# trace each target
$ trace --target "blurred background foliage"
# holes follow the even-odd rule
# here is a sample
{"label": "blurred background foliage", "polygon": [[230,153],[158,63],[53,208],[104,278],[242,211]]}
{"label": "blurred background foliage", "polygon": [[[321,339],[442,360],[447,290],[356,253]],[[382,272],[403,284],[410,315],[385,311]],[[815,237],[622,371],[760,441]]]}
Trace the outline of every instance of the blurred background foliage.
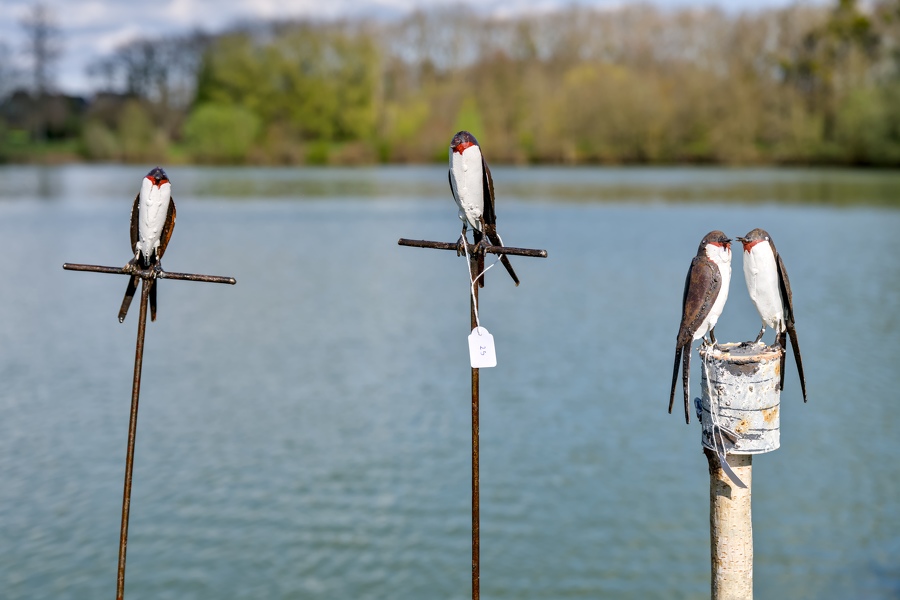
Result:
{"label": "blurred background foliage", "polygon": [[277,164],[351,164],[445,160],[448,140],[457,129],[469,129],[481,140],[492,163],[667,163],[900,165],[900,0],[840,0],[827,6],[804,4],[737,14],[712,8],[659,9],[651,5],[629,5],[614,9],[575,7],[496,19],[471,10],[436,9],[385,22],[358,20],[255,23],[220,33],[147,38],[125,44],[89,68],[97,92],[90,99],[72,98],[45,90],[4,87],[0,68],[0,93],[7,90],[0,112],[0,160],[33,160],[47,144],[88,160]]}

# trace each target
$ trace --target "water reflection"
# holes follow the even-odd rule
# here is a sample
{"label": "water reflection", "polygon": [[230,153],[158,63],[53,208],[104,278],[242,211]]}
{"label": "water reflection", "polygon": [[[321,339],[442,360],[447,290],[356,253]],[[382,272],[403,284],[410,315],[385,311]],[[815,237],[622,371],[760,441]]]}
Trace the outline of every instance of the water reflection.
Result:
{"label": "water reflection", "polygon": [[[703,597],[709,593],[707,482],[698,428],[665,413],[684,274],[701,236],[714,227],[738,235],[760,225],[771,232],[789,266],[811,400],[804,406],[793,369],[782,397],[782,449],[754,461],[754,527],[759,598],[894,598],[900,585],[895,500],[900,490],[897,410],[900,295],[900,211],[878,208],[735,203],[652,203],[670,187],[712,197],[728,182],[761,180],[759,190],[804,187],[783,172],[676,170],[495,170],[499,217],[507,243],[549,249],[549,259],[516,261],[522,285],[516,289],[497,268],[489,272],[480,315],[496,339],[499,365],[482,373],[482,590],[485,597],[514,600],[559,597],[648,598]],[[237,287],[161,282],[159,321],[148,326],[129,548],[129,598],[466,598],[469,578],[469,502],[468,307],[465,263],[451,253],[397,247],[399,236],[454,241],[460,228],[441,167],[306,171],[171,168],[180,219],[165,258],[169,270],[235,275]],[[125,278],[62,271],[63,261],[121,265],[128,259],[128,217],[137,184],[149,167],[70,167],[59,168],[60,181],[92,182],[88,188],[62,184],[54,204],[38,201],[37,178],[4,168],[4,182],[18,178],[19,200],[0,203],[0,308],[0,532],[0,586],[4,598],[101,597],[113,587],[135,323],[115,321]],[[722,341],[754,338],[760,322],[743,286],[736,256],[736,278],[716,333]],[[583,199],[632,188],[643,203],[546,202],[570,189]],[[271,190],[275,198],[227,196],[243,176],[245,190]],[[873,172],[860,189],[889,189],[893,175]],[[328,196],[287,202],[290,187]]]}
{"label": "water reflection", "polygon": [[[493,166],[499,198],[544,202],[668,202],[773,203],[784,204],[900,206],[900,172],[883,170],[736,168],[732,169],[692,167],[666,168],[621,167],[571,168],[549,167],[524,168]],[[362,168],[228,168],[168,167],[181,197],[214,198],[239,200],[351,198],[410,199],[442,198],[447,194],[446,166],[385,166]],[[85,200],[118,197],[135,186],[135,174],[145,174],[153,165],[119,166],[91,166],[71,165],[59,167],[31,166],[0,167],[0,200],[35,197],[44,199]]]}

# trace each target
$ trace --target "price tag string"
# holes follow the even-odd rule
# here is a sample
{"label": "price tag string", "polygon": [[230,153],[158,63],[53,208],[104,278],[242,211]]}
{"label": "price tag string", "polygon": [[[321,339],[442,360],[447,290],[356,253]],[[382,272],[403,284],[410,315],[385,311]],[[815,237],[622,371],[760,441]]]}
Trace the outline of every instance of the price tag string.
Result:
{"label": "price tag string", "polygon": [[477,304],[476,287],[478,278],[482,276],[499,261],[500,257],[478,274],[473,273],[470,256],[468,252],[468,240],[464,239],[464,251],[466,256],[470,282],[470,292],[472,300],[472,304],[476,325],[468,337],[470,364],[473,369],[495,367],[497,363],[493,337],[486,328],[481,327]]}
{"label": "price tag string", "polygon": [[472,297],[477,329],[481,329],[478,310],[478,302],[475,293],[475,285],[477,284],[478,278],[482,277],[486,272],[500,261],[500,256],[498,256],[494,262],[488,266],[480,273],[476,276],[473,276],[473,272],[471,266],[471,260],[468,251],[468,240],[466,237],[464,245],[464,250],[467,261],[467,268],[469,273],[470,283],[470,293]]}
{"label": "price tag string", "polygon": [[703,366],[707,387],[707,392],[710,402],[710,415],[712,423],[712,440],[714,447],[714,451],[718,455],[721,468],[732,481],[740,488],[746,488],[746,484],[740,479],[735,471],[727,464],[727,451],[719,413],[719,401],[712,384],[706,360],[701,360]]}

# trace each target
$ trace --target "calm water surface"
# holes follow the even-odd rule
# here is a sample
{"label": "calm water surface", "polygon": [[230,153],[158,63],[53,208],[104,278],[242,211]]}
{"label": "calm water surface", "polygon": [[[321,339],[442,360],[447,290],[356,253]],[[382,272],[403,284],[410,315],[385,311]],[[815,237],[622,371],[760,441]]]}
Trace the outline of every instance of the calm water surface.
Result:
{"label": "calm water surface", "polygon": [[[900,598],[900,393],[900,177],[897,173],[690,169],[497,169],[499,230],[508,244],[548,249],[550,259],[512,259],[523,283],[515,289],[500,268],[491,271],[482,297],[481,322],[495,335],[499,366],[482,372],[482,598],[708,598],[708,478],[697,425],[665,412],[684,275],[701,237],[714,227],[739,236],[760,225],[773,235],[790,271],[811,399],[804,405],[791,361],[782,400],[782,449],[754,461],[755,588],[758,599]],[[164,262],[167,269],[235,276],[237,287],[165,281],[160,284],[159,320],[148,327],[136,455],[126,590],[128,599],[465,599],[470,592],[468,309],[466,264],[452,253],[397,247],[398,237],[455,241],[460,228],[442,167],[347,170],[170,169],[179,219]],[[146,167],[0,167],[0,588],[2,599],[113,597],[137,307],[122,326],[115,320],[126,278],[61,270],[62,262],[122,265],[129,259],[127,215]],[[716,332],[722,341],[750,340],[759,328],[736,257],[731,296]]]}

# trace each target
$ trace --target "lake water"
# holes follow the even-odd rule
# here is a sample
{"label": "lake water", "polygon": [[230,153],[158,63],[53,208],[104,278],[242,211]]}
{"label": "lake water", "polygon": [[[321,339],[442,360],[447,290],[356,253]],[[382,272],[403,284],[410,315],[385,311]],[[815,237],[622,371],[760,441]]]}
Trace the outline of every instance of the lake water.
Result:
{"label": "lake water", "polygon": [[[484,599],[609,598],[703,598],[709,595],[708,475],[697,423],[666,411],[685,272],[703,234],[717,227],[734,236],[762,226],[772,234],[790,272],[810,399],[803,405],[795,365],[788,361],[779,451],[754,460],[755,591],[760,599],[900,598],[900,179],[887,172],[691,169],[495,169],[499,231],[509,245],[548,249],[549,259],[512,258],[523,284],[516,289],[500,267],[489,271],[481,302],[481,323],[495,335],[499,364],[481,375],[481,592]],[[237,286],[161,281],[158,322],[148,324],[136,453],[126,589],[128,599],[466,599],[470,593],[468,296],[466,263],[452,252],[398,247],[400,237],[455,241],[461,229],[442,166],[348,170],[169,168],[179,219],[163,263],[168,270],[235,276]],[[127,280],[120,276],[62,271],[64,261],[119,266],[129,260],[129,209],[147,166],[0,167],[0,598],[13,599],[113,597],[137,309],[120,325],[115,318]],[[720,341],[752,340],[759,328],[736,254],[730,298],[716,332]]]}

